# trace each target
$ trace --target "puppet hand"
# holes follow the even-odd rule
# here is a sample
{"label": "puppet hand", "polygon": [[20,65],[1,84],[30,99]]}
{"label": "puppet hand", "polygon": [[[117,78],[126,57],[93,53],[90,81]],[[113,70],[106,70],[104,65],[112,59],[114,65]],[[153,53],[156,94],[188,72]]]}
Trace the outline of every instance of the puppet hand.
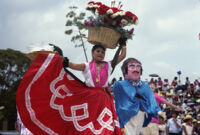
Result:
{"label": "puppet hand", "polygon": [[63,60],[63,67],[65,68],[69,67],[69,61],[68,57],[64,57]]}
{"label": "puppet hand", "polygon": [[53,44],[49,44],[51,47],[52,45],[54,50],[52,50],[56,52],[61,56],[63,56],[63,52],[62,49],[61,49],[57,46]]}

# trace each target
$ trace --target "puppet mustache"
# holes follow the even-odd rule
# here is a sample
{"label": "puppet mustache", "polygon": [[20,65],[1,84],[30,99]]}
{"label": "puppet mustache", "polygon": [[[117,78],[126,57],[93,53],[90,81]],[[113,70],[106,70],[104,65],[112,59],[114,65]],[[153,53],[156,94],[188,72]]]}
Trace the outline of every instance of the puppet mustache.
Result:
{"label": "puppet mustache", "polygon": [[138,71],[134,71],[131,73],[140,73]]}

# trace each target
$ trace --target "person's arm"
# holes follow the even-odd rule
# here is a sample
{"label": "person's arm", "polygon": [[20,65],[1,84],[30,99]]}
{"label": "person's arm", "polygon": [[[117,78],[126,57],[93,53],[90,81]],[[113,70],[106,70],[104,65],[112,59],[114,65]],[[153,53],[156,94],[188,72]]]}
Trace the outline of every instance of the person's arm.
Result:
{"label": "person's arm", "polygon": [[[119,48],[116,53],[112,61],[111,60],[112,68],[113,68],[123,60],[126,56],[126,44],[127,38],[121,38],[118,40],[119,46]],[[121,47],[121,52],[119,56],[118,55],[117,60],[115,60],[116,56],[116,55],[118,52]]]}
{"label": "person's arm", "polygon": [[70,62],[69,63],[69,68],[74,69],[72,70],[84,71],[85,69],[85,64],[77,64]]}
{"label": "person's arm", "polygon": [[169,129],[169,127],[166,127],[166,135],[168,135]]}
{"label": "person's arm", "polygon": [[173,122],[174,121],[177,128],[181,128],[181,125],[178,124],[180,123],[178,123],[176,118],[173,118]]}
{"label": "person's arm", "polygon": [[85,64],[84,63],[80,64],[76,64],[71,62],[70,63],[68,57],[63,57],[63,67],[66,68],[68,67],[74,70],[83,71],[85,70]]}
{"label": "person's arm", "polygon": [[126,56],[126,46],[124,45],[123,44],[121,54],[119,56],[117,60],[117,63],[115,64],[119,64]]}
{"label": "person's arm", "polygon": [[184,112],[185,111],[181,108],[173,104],[166,100],[163,102],[163,103],[169,106],[170,106],[178,111]]}

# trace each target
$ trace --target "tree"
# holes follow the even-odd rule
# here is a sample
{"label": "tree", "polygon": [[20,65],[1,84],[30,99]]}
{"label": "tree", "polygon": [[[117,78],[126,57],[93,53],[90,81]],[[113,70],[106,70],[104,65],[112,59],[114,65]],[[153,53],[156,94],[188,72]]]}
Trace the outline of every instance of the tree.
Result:
{"label": "tree", "polygon": [[14,50],[10,49],[6,49],[8,50],[0,50],[0,90],[8,90],[13,84],[15,82],[20,79],[22,79],[23,76],[29,66],[31,62],[31,60],[24,54],[19,51]]}
{"label": "tree", "polygon": [[0,119],[8,120],[8,129],[14,129],[14,122],[16,118],[16,92],[22,78],[31,63],[31,61],[25,54],[15,50],[9,49],[5,50],[0,50],[0,106],[4,106],[4,109],[2,110],[1,111],[3,118]]}
{"label": "tree", "polygon": [[[83,23],[82,21],[85,19],[86,14],[83,12],[79,13],[77,16],[76,11],[78,8],[75,6],[69,7],[70,11],[68,12],[66,16],[68,20],[67,19],[66,26],[71,28],[69,28],[69,29],[65,31],[66,36],[67,35],[69,35],[73,34],[71,40],[71,41],[75,43],[75,47],[83,47],[84,54],[87,62],[88,62],[88,60],[85,47],[83,37],[85,37],[84,30],[88,29],[87,28]],[[72,29],[74,28],[73,26],[79,30],[75,31]],[[75,33],[77,34],[74,34]]]}

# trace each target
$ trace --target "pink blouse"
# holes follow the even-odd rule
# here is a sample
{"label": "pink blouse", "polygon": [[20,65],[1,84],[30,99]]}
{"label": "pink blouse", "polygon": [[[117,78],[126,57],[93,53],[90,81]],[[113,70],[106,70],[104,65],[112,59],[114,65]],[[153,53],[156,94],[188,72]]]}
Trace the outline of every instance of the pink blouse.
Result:
{"label": "pink blouse", "polygon": [[85,82],[88,87],[107,87],[108,85],[109,78],[112,70],[111,63],[109,62],[104,62],[98,67],[96,67],[96,65],[93,61],[85,64],[86,66],[84,72],[83,70],[83,75],[85,79],[86,82]]}

